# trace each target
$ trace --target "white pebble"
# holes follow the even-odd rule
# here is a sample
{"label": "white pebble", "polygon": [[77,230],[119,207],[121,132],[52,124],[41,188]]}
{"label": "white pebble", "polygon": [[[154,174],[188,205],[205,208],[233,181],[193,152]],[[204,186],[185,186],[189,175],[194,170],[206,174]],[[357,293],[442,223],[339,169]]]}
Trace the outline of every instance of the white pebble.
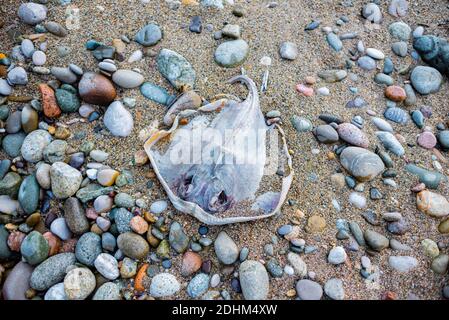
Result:
{"label": "white pebble", "polygon": [[361,194],[356,192],[352,192],[349,197],[349,202],[356,207],[360,209],[364,208],[366,205],[366,198]]}
{"label": "white pebble", "polygon": [[34,65],[39,66],[44,65],[46,62],[46,56],[44,52],[40,51],[35,51],[32,56],[32,60]]}

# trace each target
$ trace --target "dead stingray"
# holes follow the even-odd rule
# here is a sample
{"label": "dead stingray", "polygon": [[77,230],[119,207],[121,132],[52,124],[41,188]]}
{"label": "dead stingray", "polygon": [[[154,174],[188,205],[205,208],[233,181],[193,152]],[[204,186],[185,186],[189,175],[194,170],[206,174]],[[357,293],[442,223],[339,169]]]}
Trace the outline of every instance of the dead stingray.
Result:
{"label": "dead stingray", "polygon": [[[177,210],[195,217],[203,223],[211,225],[221,225],[255,220],[270,217],[279,211],[286,197],[292,182],[293,175],[292,162],[287,146],[284,133],[278,124],[268,126],[260,109],[259,99],[256,86],[252,80],[246,76],[240,75],[231,79],[230,84],[241,80],[249,89],[248,97],[242,102],[231,99],[220,99],[194,110],[181,110],[175,117],[169,130],[158,130],[155,125],[149,130],[144,147],[156,175],[174,206]],[[278,130],[282,143],[281,152],[286,159],[289,171],[282,179],[280,191],[276,192],[268,191],[256,197],[261,184],[267,159],[266,152],[268,130]],[[240,208],[237,216],[226,216],[230,211],[239,207],[241,203],[250,204],[248,208],[254,215],[242,217]],[[253,144],[243,143],[241,137],[256,136]],[[187,118],[191,118],[187,125],[180,126],[180,120]],[[157,146],[164,143],[168,146],[163,153]],[[247,153],[250,148],[254,153]]]}

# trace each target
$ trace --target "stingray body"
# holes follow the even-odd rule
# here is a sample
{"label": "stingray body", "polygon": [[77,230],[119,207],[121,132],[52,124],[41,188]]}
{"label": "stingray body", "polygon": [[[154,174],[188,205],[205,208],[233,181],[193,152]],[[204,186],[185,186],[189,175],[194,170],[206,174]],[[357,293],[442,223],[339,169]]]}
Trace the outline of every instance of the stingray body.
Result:
{"label": "stingray body", "polygon": [[[278,127],[282,136],[290,170],[290,174],[283,179],[281,192],[267,192],[256,199],[255,195],[263,178],[266,161],[266,137],[268,130],[274,130],[274,126],[267,126],[261,110],[256,86],[252,80],[245,76],[237,76],[229,82],[243,81],[250,91],[245,101],[221,99],[195,110],[183,110],[175,118],[172,127],[168,130],[158,130],[154,128],[145,144],[145,148],[157,176],[174,206],[180,211],[192,215],[204,223],[215,225],[249,221],[269,217],[278,211],[285,199],[292,180],[293,172],[282,130]],[[226,217],[226,212],[245,200],[254,201],[253,208],[262,208],[263,214],[252,216],[240,216]],[[167,136],[171,138],[168,148],[162,153],[156,150],[156,145]],[[194,118],[186,125],[180,128],[179,120],[188,116]],[[210,120],[211,112],[217,112],[215,118]]]}

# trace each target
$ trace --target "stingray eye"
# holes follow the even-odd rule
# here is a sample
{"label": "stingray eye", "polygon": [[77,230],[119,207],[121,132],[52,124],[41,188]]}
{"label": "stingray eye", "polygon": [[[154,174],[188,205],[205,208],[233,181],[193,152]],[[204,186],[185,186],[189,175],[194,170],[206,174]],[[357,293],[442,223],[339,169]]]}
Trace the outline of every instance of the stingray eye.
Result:
{"label": "stingray eye", "polygon": [[218,200],[219,204],[223,204],[226,203],[228,198],[227,197],[227,196],[224,191],[221,191],[219,195],[218,196]]}

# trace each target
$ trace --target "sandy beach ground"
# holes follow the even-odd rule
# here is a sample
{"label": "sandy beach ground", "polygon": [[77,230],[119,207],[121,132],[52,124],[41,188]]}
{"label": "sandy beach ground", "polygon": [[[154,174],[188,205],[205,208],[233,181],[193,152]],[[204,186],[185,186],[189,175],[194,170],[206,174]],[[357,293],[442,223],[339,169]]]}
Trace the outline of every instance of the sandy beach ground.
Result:
{"label": "sandy beach ground", "polygon": [[[342,167],[337,160],[329,160],[327,154],[332,148],[318,143],[311,133],[297,133],[289,121],[295,115],[306,117],[315,125],[322,124],[317,115],[324,113],[333,113],[348,121],[357,114],[365,119],[364,131],[369,137],[371,151],[377,143],[374,126],[370,124],[366,110],[371,109],[381,116],[386,106],[383,87],[372,81],[376,71],[368,72],[355,67],[351,72],[358,74],[358,82],[353,82],[348,78],[339,83],[332,84],[316,83],[315,89],[325,85],[330,89],[330,96],[303,97],[296,92],[295,85],[325,69],[344,68],[347,49],[355,47],[357,40],[344,40],[344,51],[336,53],[329,46],[320,28],[306,33],[303,28],[314,19],[321,20],[321,26],[335,26],[335,21],[344,14],[350,21],[339,28],[341,32],[357,32],[366,46],[380,49],[393,59],[396,67],[415,63],[410,56],[399,58],[391,52],[391,40],[387,27],[392,22],[402,20],[414,28],[419,25],[425,26],[425,33],[448,37],[448,1],[411,1],[407,16],[400,19],[387,15],[387,1],[381,1],[384,20],[379,29],[366,28],[360,12],[365,1],[352,1],[353,7],[343,7],[340,0],[279,0],[276,8],[267,8],[268,1],[235,1],[245,7],[247,14],[241,18],[234,16],[230,7],[221,10],[182,6],[177,10],[170,10],[163,0],[152,0],[146,5],[137,0],[97,1],[74,1],[70,6],[79,9],[81,28],[69,31],[69,36],[61,39],[48,35],[47,66],[65,66],[74,62],[86,70],[98,70],[97,62],[84,45],[91,38],[110,45],[112,39],[126,35],[131,39],[138,30],[149,22],[154,21],[163,29],[163,40],[153,49],[168,48],[182,54],[193,66],[197,74],[196,90],[207,100],[221,93],[235,94],[245,98],[246,90],[243,86],[226,84],[226,80],[240,73],[240,68],[225,69],[215,64],[213,55],[216,48],[223,40],[214,40],[213,33],[203,29],[201,34],[191,33],[188,28],[191,18],[196,15],[202,16],[203,25],[212,24],[214,32],[220,30],[225,22],[241,25],[243,39],[249,43],[250,54],[243,66],[260,87],[264,68],[259,62],[264,55],[272,58],[268,90],[260,96],[263,113],[277,108],[281,113],[289,147],[294,153],[293,162],[296,175],[287,199],[294,200],[294,205],[285,204],[280,215],[263,221],[210,228],[209,235],[213,240],[221,230],[225,230],[235,241],[239,247],[247,246],[250,250],[249,259],[269,261],[263,249],[275,234],[278,227],[289,222],[298,208],[306,215],[300,220],[302,231],[300,235],[307,243],[318,247],[317,253],[302,255],[310,271],[316,272],[316,281],[323,284],[330,278],[337,277],[343,280],[347,299],[381,299],[385,292],[394,291],[399,299],[407,299],[410,294],[422,299],[441,299],[441,287],[448,282],[448,276],[436,275],[430,268],[431,259],[424,256],[420,241],[427,238],[448,244],[448,237],[439,233],[437,227],[439,222],[417,211],[415,196],[409,188],[417,183],[417,178],[404,171],[405,160],[394,156],[395,168],[400,173],[396,179],[397,189],[384,185],[381,178],[365,184],[365,195],[369,200],[369,188],[375,185],[385,197],[378,201],[368,200],[367,208],[360,210],[348,204],[350,188],[336,189],[329,177]],[[412,226],[406,235],[393,237],[413,248],[409,254],[419,259],[419,268],[402,275],[388,266],[388,256],[397,254],[389,248],[371,257],[372,263],[378,266],[381,272],[379,286],[368,285],[360,274],[360,257],[365,254],[363,247],[357,252],[348,252],[349,258],[345,264],[334,266],[326,262],[327,254],[334,245],[347,243],[336,240],[335,221],[340,218],[358,222],[363,229],[372,229],[390,237],[384,223],[376,227],[370,226],[360,214],[370,208],[379,215],[390,210],[400,211]],[[131,111],[135,120],[135,127],[132,135],[126,138],[116,138],[94,133],[94,127],[102,123],[70,125],[71,133],[85,131],[87,140],[95,142],[95,148],[111,153],[106,163],[117,170],[129,169],[134,173],[135,183],[120,190],[141,197],[149,203],[167,197],[156,179],[147,177],[151,166],[137,167],[132,165],[133,154],[143,148],[137,134],[155,119],[162,119],[166,108],[145,99],[138,90],[118,89],[118,97],[135,97],[138,103]],[[448,122],[449,104],[449,87],[446,77],[440,92],[424,97],[419,95],[417,106],[427,105],[432,107],[433,115],[425,124],[434,128],[438,122]],[[431,169],[431,152],[416,145],[416,136],[420,131],[412,122],[405,126],[394,125],[395,129],[414,147],[406,147],[406,159]],[[159,73],[154,58],[147,58],[131,65],[121,62],[120,68],[139,68],[147,81],[160,85],[175,93],[170,85]],[[2,0],[0,7],[4,27],[14,25],[24,34],[33,33],[32,28],[20,23],[16,12],[21,1]],[[295,287],[297,277],[284,277],[278,279],[270,278],[270,299],[289,299],[286,292]],[[303,229],[310,215],[319,215],[325,218],[327,226],[324,232],[318,235],[309,234]],[[294,61],[281,60],[278,52],[280,44],[285,41],[297,43],[300,57]],[[170,207],[175,219],[181,223],[189,236],[196,235],[200,223]],[[16,89],[15,93],[40,97],[36,85],[51,78],[30,73],[30,85]],[[350,86],[358,87],[360,95],[369,103],[364,109],[347,109],[344,105],[355,96],[349,90]],[[65,7],[49,4],[48,19],[65,25]],[[275,257],[284,267],[289,242],[280,238],[275,246]],[[213,259],[212,273],[220,272],[222,266],[218,263],[212,246],[199,253],[204,259]],[[4,31],[0,28],[0,52],[9,52],[14,44]],[[190,279],[180,276],[181,256],[174,256],[172,270],[186,286]],[[230,287],[231,273],[218,288],[228,288],[233,299],[241,299],[243,295],[234,293]],[[56,49],[59,45],[71,48],[71,53],[63,58],[58,57]],[[408,78],[395,72],[393,76],[396,84],[403,85]],[[127,56],[142,46],[132,41],[126,48]],[[331,199],[337,199],[343,209],[338,213],[332,206]],[[446,182],[437,191],[447,197],[449,190]],[[75,148],[84,141],[70,138],[67,143]],[[63,115],[60,121],[65,122],[79,115]],[[184,289],[175,298],[187,298]],[[149,179],[155,182],[151,189],[146,188]],[[444,173],[448,174],[448,165],[443,163]],[[312,154],[312,149],[320,149],[319,155]],[[447,247],[441,252],[448,253]]]}

